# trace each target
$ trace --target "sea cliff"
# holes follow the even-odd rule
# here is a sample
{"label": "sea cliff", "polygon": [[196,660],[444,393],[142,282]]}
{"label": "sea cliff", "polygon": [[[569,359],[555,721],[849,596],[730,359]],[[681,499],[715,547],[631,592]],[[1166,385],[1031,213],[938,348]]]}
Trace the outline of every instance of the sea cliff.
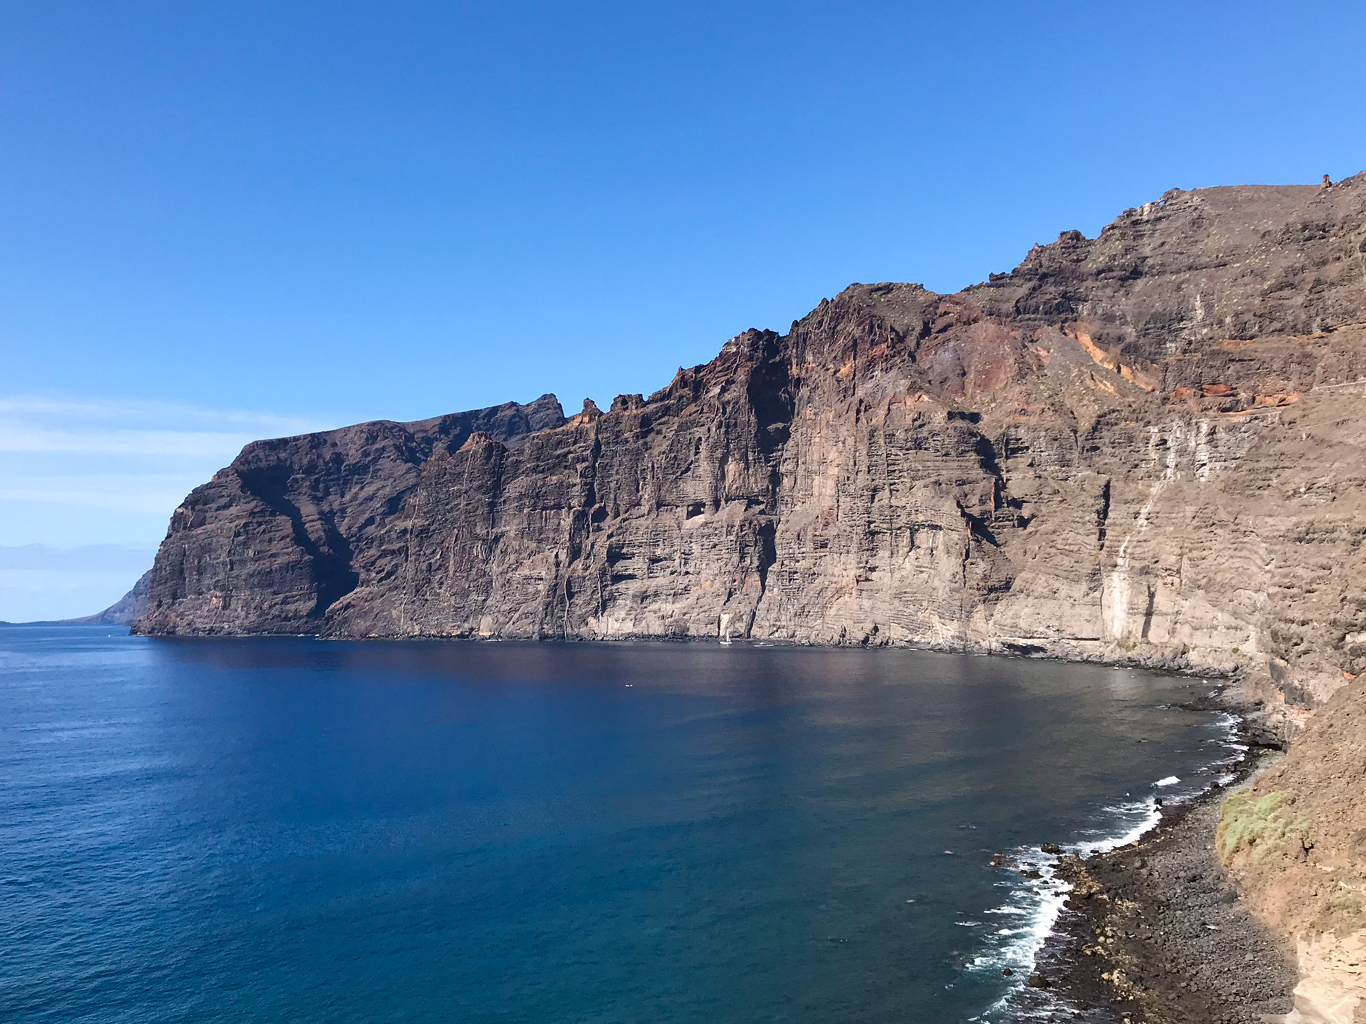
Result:
{"label": "sea cliff", "polygon": [[[1335,185],[1180,189],[1122,214],[1093,240],[1071,230],[1032,250],[1016,270],[950,296],[909,284],[852,285],[784,332],[748,330],[650,396],[627,395],[567,418],[555,396],[413,423],[378,422],[253,444],[178,507],[144,588],[146,605],[134,631],[157,635],[309,633],[333,637],[707,638],[720,635],[816,644],[897,644],[1137,664],[1237,677],[1259,736],[1272,746],[1301,731],[1287,760],[1224,806],[1217,852],[1210,810],[1095,869],[1094,891],[1160,916],[1186,883],[1239,894],[1299,960],[1294,1021],[1349,1021],[1364,1000],[1361,848],[1366,822],[1351,795],[1362,774],[1361,685],[1348,686],[1366,667],[1366,450],[1366,173]],[[1255,981],[1210,990],[1204,979],[1227,965],[1145,953],[1140,928],[1128,973],[1096,972],[1097,997],[1121,1006],[1138,967],[1153,977],[1134,1019],[1167,1020],[1198,993],[1240,1020],[1282,986],[1268,952]],[[1096,928],[1124,931],[1102,914]]]}
{"label": "sea cliff", "polygon": [[1333,185],[1180,189],[1122,214],[1093,240],[1071,230],[1030,252],[1018,269],[951,296],[908,284],[853,285],[780,333],[750,329],[649,397],[630,395],[566,418],[554,397],[407,424],[384,421],[254,444],[176,509],[148,583],[148,608],[135,627],[145,634],[313,633],[357,637],[747,637],[815,643],[907,644],[1123,662],[1247,675],[1270,697],[1313,708],[1366,665],[1366,606],[1355,583],[1366,569],[1362,400],[1366,393],[1366,176]]}

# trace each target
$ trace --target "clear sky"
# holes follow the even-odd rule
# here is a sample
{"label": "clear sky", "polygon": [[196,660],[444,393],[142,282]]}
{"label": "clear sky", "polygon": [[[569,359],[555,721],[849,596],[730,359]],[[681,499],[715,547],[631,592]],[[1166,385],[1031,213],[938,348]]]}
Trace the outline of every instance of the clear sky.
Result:
{"label": "clear sky", "polygon": [[390,2],[0,1],[0,620],[92,613],[121,594],[149,561],[178,497],[230,459],[245,438],[377,418],[409,419],[555,392],[572,412],[584,398],[654,390],[749,326],[781,328],[852,281],[911,280],[948,292],[1015,265],[1031,245],[1075,227],[1091,236],[1119,212],[1179,185],[1312,182],[1366,168],[1366,6],[1350,3],[804,3]]}

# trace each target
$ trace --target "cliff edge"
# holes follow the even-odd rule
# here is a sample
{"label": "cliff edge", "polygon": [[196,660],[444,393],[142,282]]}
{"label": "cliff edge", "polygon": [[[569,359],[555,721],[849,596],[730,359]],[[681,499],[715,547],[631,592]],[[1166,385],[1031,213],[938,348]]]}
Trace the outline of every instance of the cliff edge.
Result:
{"label": "cliff edge", "polygon": [[553,397],[411,424],[381,422],[254,444],[177,508],[149,579],[147,609],[135,629],[148,634],[312,633],[356,637],[746,637],[820,643],[904,643],[1250,674],[1270,698],[1314,708],[1366,666],[1366,602],[1361,597],[1366,469],[1366,174],[1333,186],[1232,187],[1173,192],[1123,214],[1092,240],[1072,230],[1030,252],[1018,269],[951,296],[907,284],[853,285],[780,333],[749,330],[648,398],[636,395],[566,418]]}

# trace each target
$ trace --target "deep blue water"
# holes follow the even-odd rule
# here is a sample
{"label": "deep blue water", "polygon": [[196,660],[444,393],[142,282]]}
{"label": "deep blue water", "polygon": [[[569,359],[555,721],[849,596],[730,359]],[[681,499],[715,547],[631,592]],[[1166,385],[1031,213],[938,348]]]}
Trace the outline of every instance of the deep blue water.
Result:
{"label": "deep blue water", "polygon": [[11,1022],[371,1021],[534,1022],[955,1022],[982,1013],[1020,980],[1001,977],[1000,965],[1019,961],[1035,904],[1023,878],[988,865],[992,850],[1090,839],[1129,828],[1156,780],[1175,774],[1190,786],[1223,750],[1216,718],[1160,707],[1203,689],[1198,682],[1115,669],[898,651],[826,650],[690,644],[333,643],[299,639],[149,641],[90,627],[0,629],[0,1020]]}

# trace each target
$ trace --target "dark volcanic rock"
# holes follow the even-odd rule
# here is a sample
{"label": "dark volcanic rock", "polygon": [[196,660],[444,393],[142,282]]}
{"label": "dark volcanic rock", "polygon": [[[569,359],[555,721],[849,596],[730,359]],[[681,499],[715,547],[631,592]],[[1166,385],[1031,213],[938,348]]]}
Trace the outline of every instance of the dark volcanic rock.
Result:
{"label": "dark volcanic rock", "polygon": [[1081,861],[1068,857],[1058,871],[1073,887],[1060,925],[1041,957],[1041,973],[1055,980],[1066,1001],[1082,1010],[1086,1021],[1141,1024],[1257,1024],[1292,1007],[1290,993],[1296,979],[1292,949],[1257,921],[1215,856],[1213,836],[1219,808],[1215,800],[1180,810],[1136,845]]}
{"label": "dark volcanic rock", "polygon": [[1366,604],[1354,582],[1366,567],[1362,396],[1366,396],[1366,177],[1332,187],[1240,187],[1174,193],[1123,215],[1092,241],[1073,231],[1032,252],[1015,272],[949,297],[906,284],[853,285],[794,324],[787,334],[750,330],[652,396],[620,396],[605,414],[590,404],[566,422],[553,398],[412,424],[378,423],[252,445],[176,511],[152,575],[149,609],[137,627],[148,633],[318,632],[338,636],[743,636],[823,643],[904,643],[1248,673],[1300,703],[1315,704],[1366,664],[1366,645],[1339,642],[1366,633]]}
{"label": "dark volcanic rock", "polygon": [[149,633],[301,633],[326,629],[328,609],[358,586],[355,556],[393,529],[431,457],[465,444],[475,434],[513,449],[534,432],[564,424],[563,412],[552,395],[525,406],[514,404],[405,424],[378,421],[300,437],[254,442],[210,482],[192,492],[172,516],[170,529],[151,571],[149,608],[136,629]]}

